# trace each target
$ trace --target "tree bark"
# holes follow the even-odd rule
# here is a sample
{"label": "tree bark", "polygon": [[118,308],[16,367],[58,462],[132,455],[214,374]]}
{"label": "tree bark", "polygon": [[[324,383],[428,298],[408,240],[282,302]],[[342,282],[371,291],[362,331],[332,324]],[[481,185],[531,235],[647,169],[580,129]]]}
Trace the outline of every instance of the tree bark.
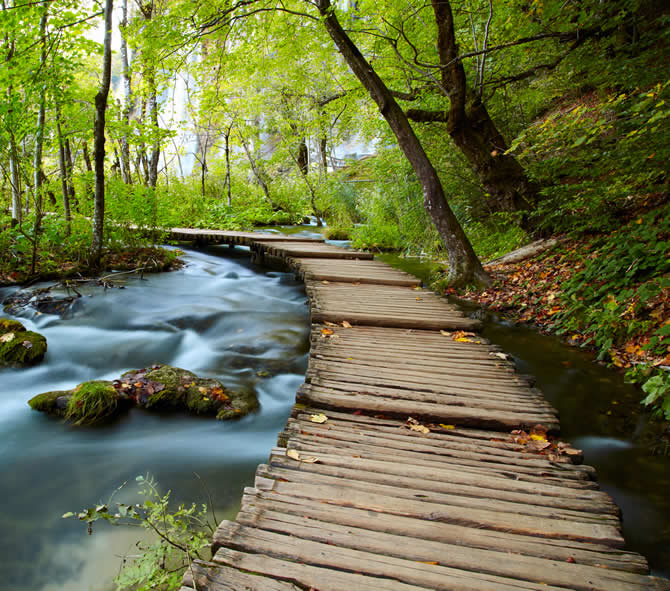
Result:
{"label": "tree bark", "polygon": [[64,142],[63,138],[61,120],[61,113],[60,108],[57,103],[56,110],[56,123],[59,152],[59,163],[61,178],[62,195],[64,216],[66,224],[66,235],[70,236],[71,228],[71,221],[69,183]]}
{"label": "tree bark", "polygon": [[42,47],[41,51],[40,68],[44,80],[39,91],[39,103],[34,158],[34,195],[33,199],[35,214],[33,229],[32,244],[31,275],[35,273],[36,268],[37,252],[39,241],[39,235],[41,231],[42,203],[42,180],[44,175],[42,168],[42,158],[44,139],[47,88],[44,71],[47,59],[47,47],[46,28],[48,16],[48,1],[42,0],[42,15],[40,19],[39,32]]}
{"label": "tree bark", "polygon": [[243,148],[248,159],[254,176],[261,187],[265,195],[273,210],[278,212],[279,208],[272,199],[266,179],[266,175],[265,171],[261,169],[251,151],[246,140],[238,128],[238,134],[240,138]]}
{"label": "tree bark", "polygon": [[390,91],[343,29],[337,18],[329,0],[318,0],[317,5],[326,29],[351,69],[376,103],[396,137],[401,149],[412,166],[423,189],[425,207],[446,247],[449,264],[448,276],[450,283],[457,285],[472,283],[489,284],[491,280],[483,268],[464,232],[446,201],[443,188],[438,175],[415,134],[406,116],[395,100]]}
{"label": "tree bark", "polygon": [[456,42],[452,10],[448,0],[431,0],[438,31],[437,48],[442,71],[441,79],[442,87],[447,90],[450,106],[447,122],[447,132],[462,152],[479,178],[486,196],[486,202],[490,210],[513,212],[533,208],[537,197],[537,188],[527,177],[523,168],[513,156],[504,154],[508,147],[480,98],[469,86]]}
{"label": "tree bark", "polygon": [[224,133],[225,147],[226,175],[224,183],[226,184],[227,190],[227,204],[230,208],[232,205],[231,174],[230,147],[230,137],[232,130],[233,125],[232,123]]}
{"label": "tree bark", "polygon": [[93,266],[99,266],[102,252],[104,233],[105,185],[105,173],[104,169],[105,157],[105,119],[111,79],[112,35],[111,36],[112,22],[113,0],[106,0],[105,5],[103,67],[101,84],[95,99],[96,114],[95,119],[95,151],[94,155],[95,169],[95,185],[92,246],[91,251],[91,262]]}
{"label": "tree bark", "polygon": [[130,115],[133,108],[132,93],[132,86],[128,45],[126,37],[126,30],[128,23],[128,0],[122,0],[122,15],[120,24],[121,34],[121,46],[120,50],[122,67],[123,95],[123,102],[121,116],[125,128],[119,141],[121,150],[120,156],[123,179],[125,184],[132,185],[132,175],[130,165],[131,160],[129,143],[128,138],[128,131],[130,124]]}

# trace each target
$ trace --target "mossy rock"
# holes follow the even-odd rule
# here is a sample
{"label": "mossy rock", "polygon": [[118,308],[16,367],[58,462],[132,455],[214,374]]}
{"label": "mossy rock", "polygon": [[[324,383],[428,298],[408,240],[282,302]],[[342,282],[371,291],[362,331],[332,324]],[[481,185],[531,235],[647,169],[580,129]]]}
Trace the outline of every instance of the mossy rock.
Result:
{"label": "mossy rock", "polygon": [[72,397],[72,389],[65,391],[53,391],[39,394],[30,399],[28,403],[32,409],[57,416],[65,416],[69,399]]}
{"label": "mossy rock", "polygon": [[227,389],[216,379],[199,377],[194,373],[184,369],[166,365],[155,365],[150,368],[145,368],[124,373],[119,381],[114,382],[116,388],[129,394],[138,405],[148,409],[161,410],[182,410],[201,415],[215,415],[221,419],[239,418],[259,408],[257,397],[253,391],[232,391]]}
{"label": "mossy rock", "polygon": [[0,318],[0,366],[22,366],[33,365],[41,361],[46,353],[47,349],[47,343],[45,337],[35,332],[27,331],[21,323],[15,320],[6,318]]}
{"label": "mossy rock", "polygon": [[33,397],[29,402],[30,408],[65,418],[78,425],[96,423],[115,415],[125,406],[134,404],[143,408],[164,411],[182,410],[197,414],[215,416],[221,420],[239,418],[260,408],[254,390],[229,391],[217,380],[210,378],[200,378],[190,371],[166,365],[155,365],[149,368],[128,371],[117,380],[84,382],[72,390],[48,392]]}
{"label": "mossy rock", "polygon": [[25,326],[20,322],[16,320],[8,318],[2,317],[0,320],[0,336],[10,332],[25,332],[26,330]]}

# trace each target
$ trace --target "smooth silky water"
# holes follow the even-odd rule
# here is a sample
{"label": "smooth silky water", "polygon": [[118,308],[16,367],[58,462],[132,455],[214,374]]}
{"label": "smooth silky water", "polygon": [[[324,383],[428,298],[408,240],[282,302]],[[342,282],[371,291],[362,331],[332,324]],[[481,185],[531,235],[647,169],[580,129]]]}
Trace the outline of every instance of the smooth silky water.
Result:
{"label": "smooth silky water", "polygon": [[[309,316],[303,285],[289,275],[253,266],[244,248],[211,247],[200,251],[188,250],[182,258],[188,263],[180,271],[144,276],[124,275],[126,289],[82,288],[83,296],[64,317],[26,312],[20,319],[29,328],[43,333],[49,342],[45,362],[31,369],[0,369],[0,591],[96,591],[112,588],[111,581],[120,568],[121,556],[137,554],[135,545],[141,530],[95,523],[92,536],[87,535],[85,524],[60,515],[106,501],[120,484],[129,481],[128,491],[121,493],[118,500],[140,502],[132,493],[136,476],[150,474],[176,502],[208,502],[204,482],[212,495],[218,519],[236,515],[243,487],[252,485],[256,465],[265,462],[279,432],[284,426],[307,365]],[[31,410],[26,402],[35,394],[50,390],[71,388],[84,380],[117,378],[124,371],[157,363],[169,364],[219,379],[226,387],[253,386],[258,394],[262,410],[233,423],[177,414],[160,414],[134,409],[112,423],[93,428],[74,427]],[[0,290],[0,299],[12,293],[14,288]]]}

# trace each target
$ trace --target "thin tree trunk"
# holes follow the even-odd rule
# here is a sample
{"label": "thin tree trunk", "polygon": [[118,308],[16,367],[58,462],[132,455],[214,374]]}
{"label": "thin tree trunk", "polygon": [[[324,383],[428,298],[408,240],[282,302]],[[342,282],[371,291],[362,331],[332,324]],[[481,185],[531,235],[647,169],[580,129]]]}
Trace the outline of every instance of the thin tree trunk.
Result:
{"label": "thin tree trunk", "polygon": [[111,79],[112,35],[111,36],[112,23],[113,0],[106,0],[105,5],[103,68],[101,84],[95,99],[96,114],[95,121],[95,188],[93,226],[93,236],[91,254],[91,262],[93,266],[99,266],[101,258],[104,234],[105,184],[105,119]]}
{"label": "thin tree trunk", "polygon": [[397,103],[389,90],[346,33],[339,22],[329,0],[318,0],[317,5],[322,17],[326,29],[351,69],[376,103],[396,137],[401,149],[412,166],[423,189],[425,207],[446,247],[449,264],[448,279],[453,284],[463,284],[474,283],[489,284],[491,280],[484,270],[462,228],[446,201],[443,188],[438,175],[415,134],[405,114]]}
{"label": "thin tree trunk", "polygon": [[240,138],[243,148],[248,159],[254,176],[261,187],[273,210],[277,211],[280,209],[274,202],[271,197],[268,185],[265,179],[265,173],[260,168],[254,157],[251,153],[250,149],[246,140],[238,128],[238,134]]}
{"label": "thin tree trunk", "polygon": [[126,31],[128,24],[128,0],[122,0],[122,16],[120,24],[121,34],[121,46],[120,50],[122,67],[123,94],[122,121],[125,127],[119,141],[121,150],[121,164],[124,183],[131,185],[132,181],[130,149],[128,139],[128,131],[130,124],[130,115],[133,108],[132,87],[130,65],[126,35]]}
{"label": "thin tree trunk", "polygon": [[232,205],[231,176],[230,148],[230,137],[233,125],[231,124],[227,130],[224,134],[225,144],[226,175],[225,179],[225,183],[227,187],[227,204],[230,208]]}
{"label": "thin tree trunk", "polygon": [[155,137],[152,144],[152,151],[149,163],[148,180],[148,184],[151,188],[155,188],[157,184],[158,174],[158,168],[160,156],[160,141],[158,137],[159,125],[158,114],[157,90],[153,71],[149,77],[149,84],[151,89],[148,103],[149,115]]}
{"label": "thin tree trunk", "polygon": [[65,159],[68,182],[69,198],[70,208],[74,207],[75,211],[79,211],[79,206],[73,181],[74,177],[74,166],[71,147],[69,139],[65,138],[64,144],[65,154]]}
{"label": "thin tree trunk", "polygon": [[22,216],[22,212],[20,175],[18,157],[18,152],[14,136],[10,130],[9,139],[9,158],[10,180],[12,199],[12,226],[21,223]]}
{"label": "thin tree trunk", "polygon": [[68,184],[69,184],[64,143],[62,131],[60,106],[57,103],[56,108],[56,123],[59,152],[59,163],[61,178],[62,195],[63,203],[63,208],[66,225],[66,235],[70,236],[71,228],[71,218],[69,196],[70,198]]}
{"label": "thin tree trunk", "polygon": [[327,174],[327,170],[328,166],[327,161],[327,143],[328,139],[326,135],[323,135],[320,140],[320,145],[319,143],[320,151],[321,163],[324,179]]}
{"label": "thin tree trunk", "polygon": [[[31,275],[35,273],[38,247],[41,228],[42,206],[42,181],[43,177],[42,162],[46,107],[46,82],[43,82],[39,92],[39,103],[34,158],[34,203],[35,215],[33,228],[32,245]],[[48,15],[48,5],[47,0],[42,0],[42,15],[40,19],[39,32],[42,48],[41,52],[40,65],[43,81],[46,77],[45,69],[47,58],[47,45],[46,30]]]}

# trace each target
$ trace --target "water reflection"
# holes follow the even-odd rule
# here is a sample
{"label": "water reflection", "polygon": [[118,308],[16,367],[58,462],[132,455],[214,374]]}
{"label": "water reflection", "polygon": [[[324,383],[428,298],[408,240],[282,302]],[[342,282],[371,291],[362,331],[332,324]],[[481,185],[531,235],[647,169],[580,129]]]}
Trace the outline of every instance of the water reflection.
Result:
{"label": "water reflection", "polygon": [[[82,524],[59,517],[64,513],[105,501],[121,483],[150,472],[176,501],[208,502],[196,473],[208,484],[219,512],[236,510],[243,487],[252,484],[256,464],[265,461],[285,421],[306,368],[308,345],[308,309],[302,285],[288,275],[252,267],[247,253],[220,247],[186,253],[187,266],[180,271],[141,278],[128,276],[126,289],[83,288],[84,297],[73,313],[65,318],[27,315],[21,319],[28,328],[41,331],[48,339],[49,350],[44,364],[27,370],[1,369],[0,436],[0,579],[3,588],[14,591],[98,591],[106,588],[119,567],[120,558],[137,539],[137,532],[99,526],[90,538]],[[26,402],[33,394],[49,390],[70,388],[83,380],[113,378],[124,371],[158,362],[179,366],[203,375],[216,377],[230,387],[253,386],[258,390],[262,410],[231,424],[207,418],[153,414],[134,409],[118,420],[98,428],[74,428],[30,410]]]}

